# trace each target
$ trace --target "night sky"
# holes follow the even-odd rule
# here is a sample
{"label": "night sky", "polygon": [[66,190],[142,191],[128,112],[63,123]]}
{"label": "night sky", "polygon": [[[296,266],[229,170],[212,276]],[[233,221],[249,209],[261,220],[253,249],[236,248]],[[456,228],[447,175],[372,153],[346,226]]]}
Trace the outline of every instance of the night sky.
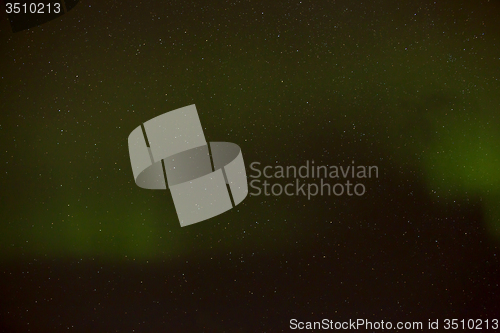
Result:
{"label": "night sky", "polygon": [[[4,10],[0,14],[0,332],[287,332],[292,318],[302,321],[365,319],[376,321],[424,321],[439,319],[500,319],[500,2],[492,0],[402,1],[129,1],[83,0],[65,15],[37,27],[13,33]],[[365,196],[249,196],[229,212],[181,229],[170,192],[146,190],[135,185],[126,141],[132,129],[162,113],[195,103],[207,141],[229,141],[240,145],[248,174],[253,174],[249,166],[254,160],[264,165],[303,165],[309,160],[321,165],[378,165],[379,177],[365,180]]]}

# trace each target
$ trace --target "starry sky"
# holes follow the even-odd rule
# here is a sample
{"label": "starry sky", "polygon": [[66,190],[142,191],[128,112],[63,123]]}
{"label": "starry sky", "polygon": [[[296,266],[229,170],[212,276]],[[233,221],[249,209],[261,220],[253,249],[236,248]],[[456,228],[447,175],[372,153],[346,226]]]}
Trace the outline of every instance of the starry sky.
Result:
{"label": "starry sky", "polygon": [[[65,15],[37,27],[13,34],[6,13],[0,12],[0,300],[0,325],[7,332],[288,332],[290,320],[345,320],[361,318],[388,321],[442,319],[495,318],[500,312],[500,204],[500,2],[495,0],[381,1],[137,1],[83,0]],[[169,191],[143,190],[134,184],[126,138],[138,125],[162,113],[195,103],[207,141],[228,141],[240,145],[247,169],[254,160],[264,165],[303,165],[307,160],[319,165],[377,165],[380,177],[366,180],[366,194],[361,197],[248,196],[239,206],[212,219],[181,229]]]}

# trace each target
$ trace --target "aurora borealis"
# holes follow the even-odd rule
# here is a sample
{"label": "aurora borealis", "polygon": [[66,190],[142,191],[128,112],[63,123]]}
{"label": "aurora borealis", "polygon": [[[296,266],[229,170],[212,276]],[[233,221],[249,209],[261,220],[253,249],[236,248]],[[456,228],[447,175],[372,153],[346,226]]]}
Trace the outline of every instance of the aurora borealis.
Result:
{"label": "aurora borealis", "polygon": [[[7,332],[116,332],[288,332],[290,319],[309,320],[363,318],[374,320],[423,320],[441,318],[492,318],[500,313],[498,246],[500,239],[500,1],[284,1],[200,1],[140,2],[82,0],[68,14],[35,28],[12,34],[5,12],[0,15],[0,122],[1,181],[0,266],[2,305],[0,321]],[[181,229],[169,191],[146,191],[134,185],[127,145],[128,134],[141,123],[162,113],[195,103],[208,141],[232,141],[241,147],[248,175],[252,161],[267,165],[303,165],[309,160],[318,165],[378,165],[379,177],[365,180],[366,192],[362,197],[331,196],[301,197],[248,196],[238,207],[211,219]]]}

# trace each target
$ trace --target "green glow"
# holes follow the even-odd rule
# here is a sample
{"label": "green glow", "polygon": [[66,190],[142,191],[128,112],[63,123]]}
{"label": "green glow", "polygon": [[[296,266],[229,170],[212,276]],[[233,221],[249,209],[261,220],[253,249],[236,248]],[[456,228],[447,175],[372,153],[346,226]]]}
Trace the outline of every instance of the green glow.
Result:
{"label": "green glow", "polygon": [[495,130],[487,121],[469,121],[462,120],[447,123],[442,127],[448,127],[447,134],[431,145],[429,151],[425,153],[423,165],[426,175],[427,184],[432,196],[435,200],[448,202],[471,195],[476,195],[482,198],[486,213],[488,228],[493,233],[499,235],[500,227],[499,193],[500,187],[500,132]]}

